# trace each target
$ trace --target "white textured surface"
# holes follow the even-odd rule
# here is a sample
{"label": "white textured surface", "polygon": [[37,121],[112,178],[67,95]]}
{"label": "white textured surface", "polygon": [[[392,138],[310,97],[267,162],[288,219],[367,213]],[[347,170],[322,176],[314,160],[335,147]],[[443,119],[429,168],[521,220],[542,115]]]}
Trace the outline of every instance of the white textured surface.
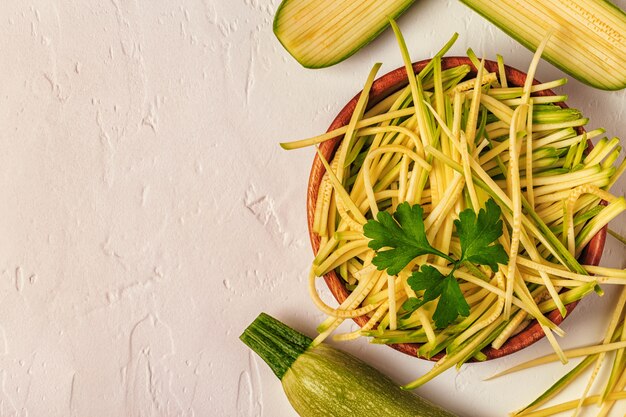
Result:
{"label": "white textured surface", "polygon": [[[273,417],[294,415],[271,371],[237,340],[241,330],[263,310],[310,334],[322,317],[307,298],[305,280],[311,256],[305,224],[305,188],[313,150],[283,152],[277,141],[306,137],[324,130],[344,103],[359,90],[373,61],[384,61],[386,71],[402,65],[399,54],[389,31],[348,61],[326,70],[304,70],[287,55],[271,32],[271,20],[278,1],[262,0],[3,0],[0,9],[0,191],[0,416],[200,416]],[[499,417],[531,400],[565,371],[557,364],[488,383],[481,378],[549,349],[543,341],[514,357],[447,372],[418,392],[465,416]],[[456,30],[462,35],[451,53],[462,54],[468,46],[490,58],[500,51],[510,65],[525,69],[531,54],[456,1],[420,0],[400,21],[415,61],[431,56]],[[600,92],[573,81],[562,90],[571,96],[569,102],[592,117],[591,127],[607,127],[608,134],[625,136],[625,92]],[[403,383],[426,371],[430,364],[363,341],[341,345]],[[603,299],[587,299],[562,326],[569,332],[564,347],[599,341],[612,291]],[[610,240],[603,263],[624,267],[624,249]],[[543,62],[537,77],[545,80],[562,76],[558,70]],[[614,227],[626,233],[623,216]],[[625,415],[623,405],[613,415]]]}

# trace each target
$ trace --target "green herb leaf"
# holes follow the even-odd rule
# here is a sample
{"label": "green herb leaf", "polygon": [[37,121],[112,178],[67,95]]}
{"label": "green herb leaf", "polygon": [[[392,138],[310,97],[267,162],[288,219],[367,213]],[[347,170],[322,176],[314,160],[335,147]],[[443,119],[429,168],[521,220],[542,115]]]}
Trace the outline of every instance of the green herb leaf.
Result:
{"label": "green herb leaf", "polygon": [[[447,259],[453,262],[451,258],[431,246],[426,237],[423,219],[423,208],[419,205],[411,206],[407,201],[398,206],[393,216],[387,212],[383,211],[379,212],[376,220],[369,220],[364,226],[364,235],[371,239],[368,246],[378,252],[372,262],[380,270],[387,269],[388,275],[396,275],[410,263],[416,257],[427,254],[433,254]],[[381,248],[390,248],[381,252]]]}
{"label": "green herb leaf", "polygon": [[423,265],[419,271],[414,272],[408,280],[409,284],[413,290],[418,291],[424,290],[423,298],[417,300],[420,302],[416,309],[428,302],[440,298],[433,317],[437,328],[444,328],[453,322],[460,315],[464,317],[468,316],[470,311],[469,306],[462,293],[459,285],[456,279],[452,273],[445,277],[440,271],[433,267],[428,265]]}
{"label": "green herb leaf", "polygon": [[454,221],[455,227],[460,240],[462,252],[459,263],[466,261],[482,265],[488,265],[494,271],[498,272],[498,264],[508,264],[508,256],[501,244],[495,242],[503,233],[500,207],[491,199],[486,202],[486,210],[481,208],[477,216],[473,209],[466,209],[459,214],[459,219]]}
{"label": "green herb leaf", "polygon": [[454,222],[461,246],[461,259],[456,260],[432,247],[427,240],[423,218],[423,210],[420,205],[411,206],[407,201],[399,205],[393,216],[387,212],[379,212],[376,220],[370,220],[364,227],[364,235],[371,239],[368,246],[378,252],[372,262],[381,270],[387,269],[388,275],[395,275],[404,269],[412,260],[421,255],[430,254],[442,257],[451,263],[452,271],[446,276],[433,266],[423,265],[408,278],[408,283],[414,291],[423,291],[423,296],[416,298],[410,298],[403,303],[402,308],[405,315],[410,314],[426,303],[439,298],[433,319],[437,328],[444,328],[456,320],[459,315],[467,317],[470,311],[469,305],[465,299],[453,272],[465,262],[468,267],[475,268],[474,264],[487,265],[494,271],[498,271],[498,264],[508,264],[508,256],[501,245],[496,242],[503,232],[503,223],[501,219],[501,208],[491,199],[486,202],[485,209],[480,209],[477,215],[472,209],[463,210]]}
{"label": "green herb leaf", "polygon": [[450,274],[444,279],[441,296],[436,310],[433,316],[437,328],[445,328],[459,316],[466,317],[470,314],[470,307],[464,297],[457,281],[453,274]]}
{"label": "green herb leaf", "polygon": [[423,304],[420,299],[414,297],[410,297],[402,304],[401,309],[403,316],[407,316],[414,312],[416,310]]}

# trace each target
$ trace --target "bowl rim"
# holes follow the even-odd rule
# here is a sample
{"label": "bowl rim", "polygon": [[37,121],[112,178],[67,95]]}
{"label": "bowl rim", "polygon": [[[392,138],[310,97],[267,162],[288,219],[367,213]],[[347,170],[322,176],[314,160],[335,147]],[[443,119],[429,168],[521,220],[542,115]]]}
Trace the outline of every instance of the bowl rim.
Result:
{"label": "bowl rim", "polygon": [[[488,347],[482,350],[488,360],[503,357],[523,349],[546,337],[538,321],[533,320],[525,329],[513,336],[499,349]],[[307,220],[310,242],[315,255],[319,250],[320,238],[313,230],[313,222],[318,192],[325,169],[318,155],[316,154],[311,168],[307,190]],[[405,67],[400,67],[383,75],[375,80],[369,93],[368,108],[374,105],[387,96],[409,84]],[[591,240],[578,258],[581,263],[589,265],[598,265],[602,255],[606,238],[607,228],[605,225]],[[324,276],[325,282],[337,302],[341,304],[350,293],[334,270]],[[355,108],[361,93],[360,91],[343,107],[329,127],[327,131],[331,131],[347,124]],[[423,359],[434,361],[442,358],[444,351],[430,358],[419,356],[418,350],[421,345],[416,343],[400,343],[386,345],[403,353]],[[476,75],[476,68],[468,57],[442,57],[441,66],[443,70],[462,65],[469,65],[471,69],[469,75]],[[525,73],[512,67],[505,65],[505,71],[508,82],[516,86],[523,86],[527,77]],[[331,160],[342,138],[341,136],[320,144],[319,149],[326,160]],[[553,310],[545,316],[557,325],[564,320],[558,310]],[[432,59],[428,59],[412,63],[414,72],[420,72]],[[485,70],[498,73],[498,63],[491,60],[485,60]],[[566,305],[567,318],[580,301],[576,301]],[[368,321],[366,315],[352,319],[361,327]],[[551,89],[532,94],[535,96],[552,96],[556,95]],[[563,108],[569,107],[563,102],[555,103]],[[582,134],[585,130],[578,126],[577,133]],[[588,140],[588,151],[593,146]],[[535,78],[532,84],[540,84]]]}

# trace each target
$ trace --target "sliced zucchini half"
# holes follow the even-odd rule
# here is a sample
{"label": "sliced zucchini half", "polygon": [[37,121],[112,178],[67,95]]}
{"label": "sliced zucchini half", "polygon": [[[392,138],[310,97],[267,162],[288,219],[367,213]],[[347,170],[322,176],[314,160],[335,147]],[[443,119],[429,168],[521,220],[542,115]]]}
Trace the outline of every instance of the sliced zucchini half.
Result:
{"label": "sliced zucchini half", "polygon": [[274,33],[285,48],[302,66],[309,68],[321,68],[333,65],[346,59],[375,38],[389,25],[389,18],[395,18],[402,14],[415,0],[283,0],[276,13],[273,25]]}
{"label": "sliced zucchini half", "polygon": [[536,49],[543,39],[550,33],[552,34],[543,54],[543,58],[581,82],[600,89],[609,90],[618,90],[626,87],[626,13],[609,1],[603,0],[461,0],[461,1],[532,51]]}

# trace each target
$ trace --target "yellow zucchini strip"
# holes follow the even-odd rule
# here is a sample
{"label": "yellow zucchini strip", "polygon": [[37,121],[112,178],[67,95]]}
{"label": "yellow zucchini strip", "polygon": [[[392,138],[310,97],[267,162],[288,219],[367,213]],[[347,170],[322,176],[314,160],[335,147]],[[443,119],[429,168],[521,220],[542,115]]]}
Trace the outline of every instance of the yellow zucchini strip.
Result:
{"label": "yellow zucchini strip", "polygon": [[465,132],[460,132],[460,151],[462,159],[463,173],[465,178],[465,183],[467,187],[471,202],[473,210],[478,211],[480,207],[476,191],[473,182],[470,165],[470,156],[468,150],[468,143],[465,136]]}
{"label": "yellow zucchini strip", "polygon": [[[364,326],[359,329],[349,333],[334,335],[332,340],[339,341],[344,341],[353,340],[361,336],[362,332],[370,330],[377,324],[386,313],[389,307],[389,299],[380,304],[376,311]],[[370,305],[376,305],[375,303]]]}
{"label": "yellow zucchini strip", "polygon": [[[515,212],[513,214],[513,220],[509,220],[510,215],[504,212],[504,216],[512,226],[513,232],[514,232],[519,225],[519,239],[533,261],[539,261],[543,259],[537,249],[533,237],[528,235],[525,230],[521,225],[522,216],[521,207],[521,188],[513,186],[512,190],[516,191],[518,198],[520,198],[520,203],[518,214],[520,223],[516,225]],[[562,301],[559,296],[557,291],[547,274],[540,270],[540,275],[543,280],[543,285],[547,288],[548,292],[555,303],[562,317],[565,317],[567,311]],[[509,265],[509,271],[511,268],[511,258],[510,256]],[[514,259],[515,260],[515,264],[517,264],[517,252]],[[515,204],[512,197],[511,201]],[[511,241],[513,242],[513,233]],[[510,142],[514,144],[514,140]],[[513,149],[517,149],[515,146]]]}
{"label": "yellow zucchini strip", "polygon": [[[564,318],[566,310],[559,296],[550,279],[546,273],[540,271],[540,275],[544,281],[544,285],[548,290],[549,294]],[[535,307],[536,303],[525,284],[521,275],[516,268],[514,278],[514,288],[518,291],[522,291],[525,295],[525,300]],[[543,259],[533,244],[529,243],[530,239],[526,234],[524,228],[520,228],[520,240],[526,249],[531,258],[538,260]],[[567,359],[563,356],[562,351],[555,339],[551,335],[546,333],[546,337],[564,364]],[[509,224],[513,224],[512,216],[507,211],[502,214]],[[502,242],[506,251],[511,251],[506,240]],[[542,327],[552,322],[547,320],[545,324],[540,321]],[[563,336],[562,332],[557,334]]]}
{"label": "yellow zucchini strip", "polygon": [[372,159],[379,155],[379,154],[391,152],[405,154],[425,170],[430,171],[432,166],[429,164],[417,154],[409,149],[408,148],[396,145],[386,145],[369,152],[363,164],[365,189],[367,194],[371,212],[374,217],[376,217],[378,210],[374,194],[374,190],[372,184],[370,172],[370,167]]}
{"label": "yellow zucchini strip", "polygon": [[[395,190],[387,189],[387,190],[374,193],[374,197],[376,202],[387,199],[394,198],[400,198],[399,191]],[[359,210],[363,213],[367,212],[370,203],[367,199],[362,201],[359,206]],[[361,232],[361,237],[363,236]]]}
{"label": "yellow zucchini strip", "polygon": [[[329,169],[324,174],[321,181],[318,193],[318,197],[315,212],[313,228],[315,232],[319,234],[322,238],[328,236],[328,220],[333,192],[332,194],[333,189],[329,179]],[[336,170],[338,166],[338,160],[333,159],[330,172]],[[346,145],[342,142],[340,148]]]}
{"label": "yellow zucchini strip", "polygon": [[[393,145],[408,147],[409,149],[413,148],[407,145],[411,137],[401,133],[399,135],[392,131],[385,132],[383,128],[388,126],[379,126],[380,132],[376,134],[374,141],[370,147],[369,152],[373,152],[382,146]],[[378,158],[374,159],[371,164],[372,178],[375,179],[383,177],[395,169],[402,156],[401,155],[383,154]],[[362,198],[365,194],[364,185],[364,173],[362,169],[359,172],[355,186],[352,193],[357,200]],[[404,128],[413,133],[415,124],[414,119],[410,119],[402,123],[400,127]],[[419,154],[421,147],[416,150]],[[384,186],[390,186],[390,183]]]}
{"label": "yellow zucchini strip", "polygon": [[[327,180],[328,175],[325,173],[321,181],[317,196],[314,214],[313,227],[313,231],[317,233],[322,239],[327,238],[326,233],[320,233],[320,226],[322,214],[323,205],[323,201],[327,187],[328,179]],[[330,194],[326,197],[330,198]],[[330,193],[330,190],[327,192]]]}
{"label": "yellow zucchini strip", "polygon": [[451,355],[447,355],[437,362],[431,370],[419,378],[412,382],[403,386],[402,388],[408,390],[417,388],[450,368],[456,363],[477,348],[485,337],[496,329],[503,320],[502,316],[495,321],[480,332],[477,336],[461,349]]}
{"label": "yellow zucchini strip", "polygon": [[626,279],[626,270],[616,269],[590,265],[581,265],[587,272],[591,274],[602,275],[609,277],[613,277],[617,278]]}
{"label": "yellow zucchini strip", "polygon": [[389,310],[390,318],[389,322],[389,326],[390,330],[396,330],[397,326],[396,305],[396,291],[395,280],[394,276],[388,276],[388,288]]}
{"label": "yellow zucchini strip", "polygon": [[[606,331],[604,341],[603,339],[603,344],[609,344],[619,323],[626,299],[626,286],[622,288],[621,293]],[[606,356],[606,352],[601,352],[597,358],[596,363],[590,376],[587,384],[573,415],[573,417],[577,417],[582,407],[582,405],[596,379],[598,373],[603,363]]]}
{"label": "yellow zucchini strip", "polygon": [[506,75],[506,71],[503,58],[499,53],[495,56],[497,57],[497,61],[499,74],[499,79],[500,85],[503,89],[508,87],[508,81]]}
{"label": "yellow zucchini strip", "polygon": [[440,202],[424,220],[425,231],[429,231],[435,224],[442,222],[445,217],[449,214],[460,195],[463,189],[464,183],[463,177],[457,174],[450,184],[449,184],[444,193]]}
{"label": "yellow zucchini strip", "polygon": [[[491,344],[492,348],[496,349],[500,349],[505,342],[511,337],[522,324],[525,320],[530,321],[528,317],[528,312],[523,310],[518,310],[514,317],[511,319],[504,329]],[[533,300],[537,303],[541,301],[545,296],[547,292],[545,289],[540,287],[533,292]]]}
{"label": "yellow zucchini strip", "polygon": [[[589,285],[589,283],[581,281],[576,281],[569,279],[562,279],[554,278],[549,281],[556,287],[574,288]],[[525,282],[531,282],[534,284],[538,284],[543,285],[544,281],[541,277],[537,275],[523,274],[522,276]]]}
{"label": "yellow zucchini strip", "polygon": [[[453,95],[457,93],[466,93],[470,95],[474,92],[469,90],[472,90],[476,84],[477,77],[469,79],[459,83],[455,87],[448,91],[448,95]],[[487,73],[482,75],[481,85],[486,85],[491,84],[497,81],[497,75],[494,73]]]}
{"label": "yellow zucchini strip", "polygon": [[512,119],[513,115],[513,110],[509,107],[498,100],[488,95],[481,95],[481,104],[497,117],[501,122],[497,122],[490,127],[492,128],[496,126],[504,128],[511,124]]}
{"label": "yellow zucchini strip", "polygon": [[372,250],[368,248],[369,239],[364,239],[352,241],[343,245],[336,250],[321,263],[320,265],[314,266],[314,270],[317,276],[322,276],[326,274],[353,257]]}
{"label": "yellow zucchini strip", "polygon": [[395,213],[398,204],[406,200],[407,188],[409,169],[409,158],[405,155],[403,155],[400,164],[400,171],[398,189],[398,197],[393,208]]}
{"label": "yellow zucchini strip", "polygon": [[[583,286],[588,284],[588,282],[565,279],[551,278],[552,285],[556,287],[562,287],[571,288]],[[522,273],[523,280],[526,282],[538,284],[543,285],[545,281],[540,276],[531,274]]]}
{"label": "yellow zucchini strip", "polygon": [[[352,311],[361,304],[361,303],[368,295],[375,284],[379,275],[383,272],[374,270],[372,273],[367,274],[367,276],[361,280],[357,286],[340,306],[338,309],[344,309],[342,310]],[[342,319],[331,316],[328,321],[323,322],[321,326],[327,327],[325,331],[321,332],[314,340],[312,345],[314,346],[324,341],[343,321]]]}
{"label": "yellow zucchini strip", "polygon": [[495,321],[500,316],[504,302],[501,302],[502,298],[495,297],[492,293],[484,298],[481,307],[486,311],[483,315],[483,317],[476,321],[464,331],[454,339],[454,341],[450,346],[451,350],[461,345],[465,341],[472,336]]}
{"label": "yellow zucchini strip", "polygon": [[512,204],[513,218],[511,236],[511,241],[509,249],[509,259],[506,284],[506,293],[504,309],[504,314],[506,321],[510,318],[512,298],[517,265],[516,260],[519,249],[522,210],[520,178],[519,177],[519,168],[518,164],[519,156],[517,153],[517,127],[520,116],[525,109],[525,105],[520,105],[513,113],[512,121],[510,126],[509,145],[509,152],[510,158],[508,170],[507,181],[508,189]]}
{"label": "yellow zucchini strip", "polygon": [[[502,98],[504,96],[508,97],[511,96],[522,97],[524,91],[523,87],[512,87],[504,88],[491,88],[487,93],[487,95],[498,98],[498,97]],[[566,78],[559,79],[544,83],[533,85],[531,87],[531,93],[535,93],[541,91],[550,90],[567,84],[568,79]]]}
{"label": "yellow zucchini strip", "polygon": [[[605,352],[626,348],[626,341],[622,341],[613,343],[594,345],[573,349],[569,349],[564,351],[565,356],[569,359]],[[557,354],[551,354],[528,361],[493,375],[484,380],[489,380],[526,369],[537,366],[557,361],[560,359]]]}
{"label": "yellow zucchini strip", "polygon": [[[381,183],[386,174],[396,169],[400,172],[400,167],[399,163],[404,155],[390,153],[386,153],[373,159],[369,165],[370,179],[369,188],[365,181],[365,175],[366,173],[364,169],[359,170],[356,182],[351,194],[357,203],[366,198],[372,204],[371,194],[374,190],[373,185],[380,177]],[[419,139],[415,134],[413,130],[414,124],[414,119],[409,119],[400,126],[394,126],[386,125],[373,128],[364,129],[365,133],[376,135],[368,153],[371,153],[383,146],[394,145],[405,147],[410,150],[412,148],[405,143],[407,138],[416,145],[415,152],[422,158],[424,153]],[[418,164],[413,170],[421,170]],[[384,188],[392,185],[385,183]],[[375,210],[373,215],[377,214],[377,210]],[[379,188],[384,186],[380,183]]]}
{"label": "yellow zucchini strip", "polygon": [[553,322],[549,320],[544,316],[531,293],[530,292],[518,271],[516,271],[515,280],[515,292],[517,293],[521,300],[531,307],[532,315],[536,318],[544,333],[547,339],[554,351],[557,358],[565,365],[568,361],[568,360],[552,332],[553,330],[559,337],[564,337],[565,333],[561,328],[553,326]]}
{"label": "yellow zucchini strip", "polygon": [[603,209],[600,215],[592,219],[585,227],[581,233],[579,233],[579,238],[584,232],[585,237],[576,243],[576,256],[579,256],[584,248],[595,235],[597,233],[607,224],[621,213],[626,210],[626,200],[622,197],[617,198]]}
{"label": "yellow zucchini strip", "polygon": [[419,92],[419,86],[421,85],[421,81],[414,73],[412,65],[412,61],[408,53],[408,49],[403,36],[395,21],[389,20],[399,46],[407,75],[414,104],[415,114],[419,129],[420,137],[424,146],[429,144],[426,122],[422,108],[419,104],[421,100]]}
{"label": "yellow zucchini strip", "polygon": [[[410,138],[413,143],[417,153],[423,158],[423,147],[418,135],[406,127],[391,125],[387,126],[371,127],[360,130],[364,136],[381,133],[395,132],[400,134],[405,135]],[[422,167],[431,167],[426,163],[426,165],[422,165]]]}
{"label": "yellow zucchini strip", "polygon": [[583,161],[583,165],[587,166],[599,164],[605,157],[619,145],[620,141],[618,138],[615,137],[609,141],[606,141],[606,144],[603,146],[596,146]]}
{"label": "yellow zucchini strip", "polygon": [[465,134],[469,149],[472,153],[475,148],[475,140],[478,118],[478,114],[481,102],[480,98],[481,98],[482,89],[481,87],[483,78],[484,66],[484,57],[477,69],[477,74],[473,88],[472,94],[471,103],[466,124]]}
{"label": "yellow zucchini strip", "polygon": [[[346,134],[350,126],[346,125],[326,133],[309,138],[300,140],[280,143],[281,147],[286,150],[293,150],[315,145],[335,138]],[[374,125],[383,122],[407,116],[413,114],[416,110],[412,107],[408,107],[403,109],[393,111],[365,119],[359,120],[356,125],[356,129],[360,130],[366,127]]]}
{"label": "yellow zucchini strip", "polygon": [[[608,380],[606,384],[600,400],[601,403],[605,402],[607,397],[614,389],[617,385],[621,377],[620,372],[626,371],[623,365],[623,358],[625,351],[624,349],[617,351],[614,360],[614,365],[612,369]],[[620,341],[626,341],[626,332],[624,332],[622,327],[622,331],[620,337]],[[621,370],[617,367],[619,366],[622,368]],[[611,407],[609,405],[609,410]]]}
{"label": "yellow zucchini strip", "polygon": [[[340,216],[342,220],[347,226],[350,230],[355,231],[362,231],[362,224],[352,219],[347,212],[347,209],[341,199],[335,199],[336,211]],[[329,226],[331,226],[334,222],[329,221]],[[332,205],[331,208],[332,210]]]}
{"label": "yellow zucchini strip", "polygon": [[[592,274],[600,274],[592,276],[584,275],[571,272],[561,267],[561,265],[550,263],[544,260],[545,264],[537,263],[525,258],[518,258],[518,263],[529,267],[538,271],[542,271],[556,276],[582,282],[594,282],[604,284],[626,285],[626,271],[612,270],[609,268],[599,268],[583,265],[582,266],[586,271]],[[602,273],[606,271],[606,275]]]}
{"label": "yellow zucchini strip", "polygon": [[617,168],[614,174],[612,175],[608,185],[607,184],[607,189],[608,189],[612,188],[615,183],[621,176],[626,170],[626,159],[625,157]]}
{"label": "yellow zucchini strip", "polygon": [[[319,150],[319,148],[316,148],[318,155],[328,174],[329,178],[334,190],[341,201],[347,208],[355,216],[355,220],[362,225],[366,223],[367,219],[363,215],[356,205],[354,203],[345,189],[341,183],[341,181],[337,175],[333,172],[330,166],[324,157]],[[340,167],[339,172],[344,171]]]}
{"label": "yellow zucchini strip", "polygon": [[525,171],[526,179],[526,192],[528,201],[533,210],[535,209],[534,189],[533,180],[533,159],[532,155],[533,145],[533,134],[532,127],[533,123],[532,119],[533,111],[533,101],[531,100],[528,104],[528,113],[526,131],[526,173]]}
{"label": "yellow zucchini strip", "polygon": [[314,265],[318,265],[322,263],[331,253],[338,243],[338,241],[333,234],[330,238],[324,237],[322,240],[326,239],[326,241],[320,241],[320,245],[317,254],[312,263]]}
{"label": "yellow zucchini strip", "polygon": [[[529,417],[549,417],[575,408],[579,405],[579,400],[574,400],[566,402],[543,409],[525,413],[518,414],[518,416]],[[607,400],[614,402],[614,401],[626,399],[626,392],[613,392],[607,396]],[[600,395],[595,395],[590,397],[585,398],[581,405],[585,406],[596,404],[600,399]]]}
{"label": "yellow zucchini strip", "polygon": [[[434,241],[436,236],[440,233],[441,226],[443,225],[444,221],[449,220],[453,214],[454,205],[461,201],[461,196],[464,186],[463,178],[459,176],[460,180],[459,181],[454,189],[449,188],[447,191],[451,191],[450,195],[447,192],[444,196],[446,200],[442,214],[428,227],[428,241]],[[441,265],[446,265],[447,262],[441,261],[442,258],[437,259],[437,263]],[[451,228],[450,232],[447,236],[449,242],[451,241],[452,235]],[[430,218],[430,213],[428,218]]]}
{"label": "yellow zucchini strip", "polygon": [[[530,98],[531,90],[537,68],[544,50],[546,46],[553,34],[555,30],[549,30],[541,42],[538,46],[534,54],[528,69],[525,82],[523,89],[522,102],[525,104],[527,104]],[[525,119],[526,117],[522,118]]]}
{"label": "yellow zucchini strip", "polygon": [[[470,166],[470,155],[469,155],[467,142],[464,133],[460,131],[460,144],[452,131],[448,128],[446,124],[432,107],[429,103],[424,102],[426,106],[430,109],[431,113],[435,118],[444,132],[449,138],[451,142],[461,154],[464,178],[472,203],[474,206],[474,210],[478,210],[480,206],[479,205],[476,191],[473,184]],[[461,101],[458,94],[456,94],[454,99],[455,113],[458,107],[460,112]],[[427,147],[430,149],[436,149],[429,146]]]}
{"label": "yellow zucchini strip", "polygon": [[574,206],[581,195],[586,194],[591,194],[608,202],[615,201],[616,197],[594,185],[586,184],[572,189],[565,205],[565,212],[563,218],[563,235],[566,237],[567,247],[571,254],[575,254],[575,242],[574,223],[573,219],[574,215]]}
{"label": "yellow zucchini strip", "polygon": [[369,74],[363,89],[360,94],[348,125],[346,133],[343,140],[347,145],[340,148],[341,152],[334,157],[339,159],[338,160],[339,165],[336,174],[338,180],[342,184],[344,172],[345,162],[349,147],[355,137],[356,127],[358,121],[362,118],[368,103],[370,90],[378,71],[382,65],[382,63],[375,63]]}
{"label": "yellow zucchini strip", "polygon": [[[396,144],[402,144],[405,138],[392,132],[382,132],[375,134],[375,135],[370,146],[369,151],[376,150],[379,146],[391,143]],[[363,183],[363,171],[359,170],[356,181],[353,187],[351,194],[358,202],[364,194]],[[397,110],[401,108],[410,95],[410,89],[404,88],[403,92],[393,104],[392,106],[392,110]],[[387,165],[392,155],[384,155],[379,160],[375,160],[373,166],[380,164],[381,168]],[[407,119],[399,125],[413,131],[413,119]],[[382,121],[377,127],[379,128],[391,125],[393,121],[398,119],[389,119],[391,120]],[[360,129],[357,133],[357,135],[365,135],[363,131],[365,129]],[[407,115],[407,116],[415,112],[413,111]],[[379,172],[377,169],[375,172]]]}
{"label": "yellow zucchini strip", "polygon": [[[408,91],[409,95],[411,90],[407,87],[404,88],[386,97],[373,106],[368,110],[364,114],[364,120],[381,115],[394,111],[393,106],[400,97],[406,95]],[[357,125],[357,129],[361,127]]]}
{"label": "yellow zucchini strip", "polygon": [[328,316],[339,318],[353,318],[365,315],[379,307],[379,304],[373,304],[360,308],[352,310],[335,309],[329,306],[322,300],[317,292],[315,284],[316,278],[316,274],[312,268],[309,277],[309,294],[317,308]]}
{"label": "yellow zucchini strip", "polygon": [[[613,393],[608,396],[610,396],[623,391],[626,386],[626,370],[625,368],[614,388]],[[597,417],[606,417],[612,408],[616,400],[609,398],[609,400],[604,402],[600,411]]]}
{"label": "yellow zucchini strip", "polygon": [[427,309],[424,305],[418,309],[416,313],[420,323],[426,334],[428,342],[427,342],[430,346],[434,346],[436,342],[436,336],[435,331],[432,325],[432,315],[427,313]]}
{"label": "yellow zucchini strip", "polygon": [[[530,97],[528,104],[549,104],[567,101],[568,97],[567,95],[557,95],[553,96],[548,96]],[[502,100],[501,102],[506,105],[512,107],[522,104],[523,98],[515,98],[513,99]]]}

